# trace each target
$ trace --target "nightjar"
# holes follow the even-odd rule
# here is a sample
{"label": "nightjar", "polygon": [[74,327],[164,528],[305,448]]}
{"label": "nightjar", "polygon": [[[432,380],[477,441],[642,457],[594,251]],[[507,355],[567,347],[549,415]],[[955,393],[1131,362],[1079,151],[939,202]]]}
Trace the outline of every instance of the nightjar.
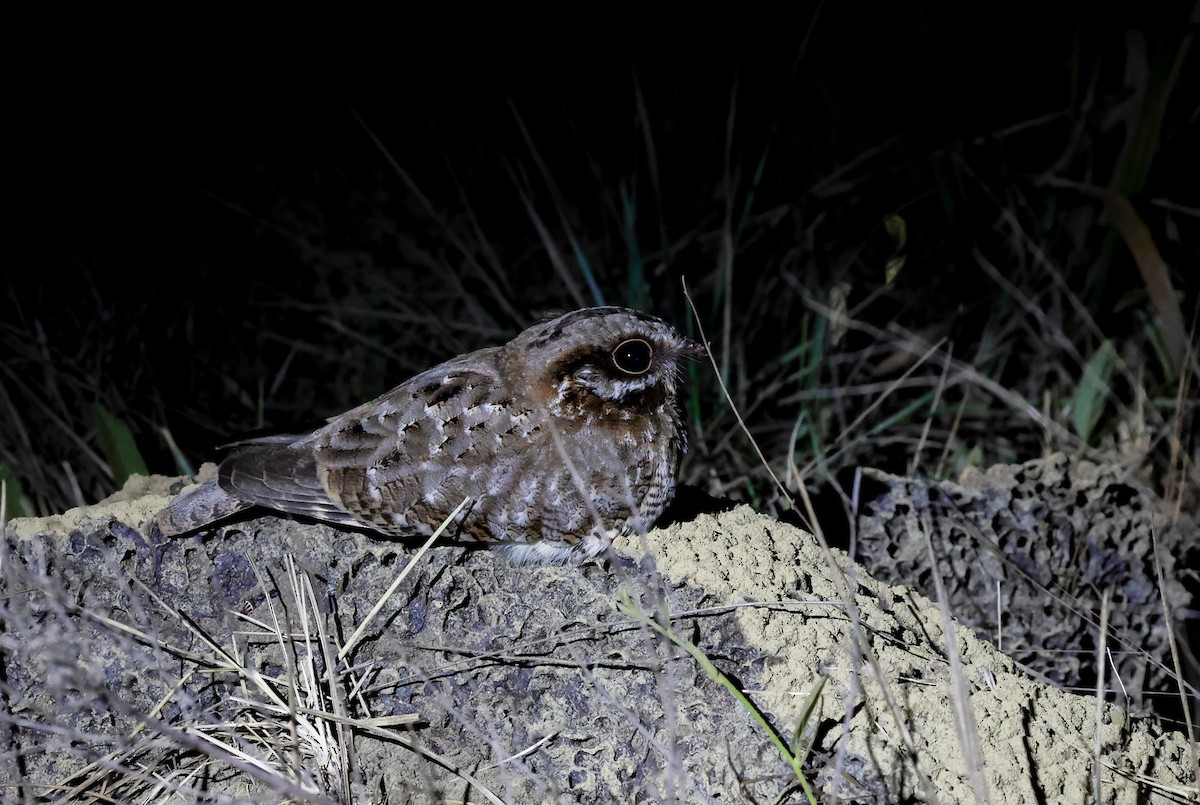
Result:
{"label": "nightjar", "polygon": [[615,535],[645,532],[674,497],[676,471],[687,441],[677,401],[681,364],[704,349],[655,317],[619,306],[581,309],[530,327],[505,345],[465,354],[421,373],[378,398],[335,417],[311,433],[241,442],[220,464],[217,476],[173,500],[153,521],[163,535],[186,534],[255,505],[400,537],[430,535],[465,497],[471,499],[445,533],[450,538],[493,545],[517,561],[552,561],[600,553]]}

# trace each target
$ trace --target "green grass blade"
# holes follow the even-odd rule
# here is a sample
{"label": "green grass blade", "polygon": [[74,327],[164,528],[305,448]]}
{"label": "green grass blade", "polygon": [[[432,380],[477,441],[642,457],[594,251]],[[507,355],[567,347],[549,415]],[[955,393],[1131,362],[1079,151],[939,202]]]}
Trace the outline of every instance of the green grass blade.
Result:
{"label": "green grass blade", "polygon": [[[701,649],[639,610],[633,602],[628,590],[622,587],[617,607],[618,611],[661,635],[689,654],[714,681],[726,688],[751,716],[755,719],[791,766],[811,805],[817,805],[815,796],[803,772],[801,761],[793,752],[761,711],[705,654]],[[802,723],[797,729],[804,728]]]}
{"label": "green grass blade", "polygon": [[1111,341],[1105,340],[1085,365],[1081,379],[1072,400],[1071,408],[1072,424],[1076,432],[1086,444],[1089,439],[1104,409],[1111,391],[1109,384],[1115,365],[1116,351]]}
{"label": "green grass blade", "polygon": [[811,744],[801,752],[797,748],[803,733],[804,729],[811,719],[815,711],[828,677],[822,676],[810,692],[805,702],[790,742],[793,755],[802,763],[811,751]]}
{"label": "green grass blade", "polygon": [[647,309],[648,305],[647,293],[648,285],[645,279],[645,270],[636,231],[637,215],[637,205],[625,182],[621,181],[619,190],[622,207],[624,236],[628,253],[626,302],[630,307],[641,310]]}
{"label": "green grass blade", "polygon": [[105,457],[111,469],[116,487],[120,488],[130,476],[135,474],[148,475],[147,466],[137,447],[131,431],[124,423],[115,417],[101,403],[93,403],[95,423]]}
{"label": "green grass blade", "polygon": [[178,475],[194,476],[196,473],[192,465],[175,441],[172,434],[169,429],[165,427],[160,427],[159,432],[166,443],[173,457]]}
{"label": "green grass blade", "polygon": [[37,513],[32,503],[25,495],[19,479],[6,464],[0,464],[0,482],[6,486],[7,493],[7,513],[9,517],[36,517]]}
{"label": "green grass blade", "polygon": [[575,236],[570,236],[570,243],[579,268],[583,275],[593,299],[593,304],[600,306],[605,305],[604,296],[595,277],[590,260]]}

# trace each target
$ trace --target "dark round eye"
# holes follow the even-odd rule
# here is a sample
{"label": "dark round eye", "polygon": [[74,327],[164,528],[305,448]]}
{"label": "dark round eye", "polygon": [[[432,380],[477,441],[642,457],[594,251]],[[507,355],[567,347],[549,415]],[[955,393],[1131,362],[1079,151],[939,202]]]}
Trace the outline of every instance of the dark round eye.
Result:
{"label": "dark round eye", "polygon": [[629,339],[618,345],[612,354],[613,360],[618,369],[630,375],[639,375],[648,371],[651,365],[653,354],[652,348],[646,341],[639,339]]}

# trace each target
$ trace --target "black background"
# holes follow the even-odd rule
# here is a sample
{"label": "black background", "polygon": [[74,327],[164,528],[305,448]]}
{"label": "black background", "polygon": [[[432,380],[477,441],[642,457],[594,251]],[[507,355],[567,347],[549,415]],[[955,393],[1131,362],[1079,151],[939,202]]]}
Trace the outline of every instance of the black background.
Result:
{"label": "black background", "polygon": [[[823,214],[866,254],[887,247],[879,223],[890,212],[938,206],[948,158],[964,152],[991,183],[1028,181],[1063,160],[1075,121],[1062,114],[1086,92],[1085,80],[1117,88],[1131,41],[1143,43],[1154,63],[1172,53],[1190,9],[1185,3],[1112,9],[1092,4],[902,4],[801,4],[779,17],[689,12],[690,19],[651,22],[632,8],[521,20],[465,10],[443,20],[308,19],[308,30],[205,36],[184,27],[157,27],[154,37],[46,44],[18,59],[8,83],[10,242],[4,289],[21,332],[39,341],[51,365],[75,365],[96,397],[130,422],[154,470],[173,470],[154,427],[169,426],[191,458],[205,459],[224,437],[259,426],[280,428],[337,411],[465,348],[498,342],[552,306],[571,307],[573,299],[557,288],[512,176],[536,177],[540,160],[584,222],[604,219],[597,196],[627,181],[639,201],[639,242],[652,250],[660,234],[719,224],[726,176],[737,176],[739,204],[764,153],[764,177],[751,202],[756,211],[804,202],[798,233]],[[279,371],[291,340],[304,341],[328,326],[304,301],[352,295],[347,271],[386,272],[381,294],[399,294],[427,273],[376,231],[359,227],[363,205],[441,254],[452,252],[436,222],[471,212],[496,248],[515,302],[505,307],[481,292],[477,320],[465,321],[452,299],[439,312],[435,295],[418,297],[423,310],[449,317],[422,337],[371,328],[382,349],[380,363],[352,384],[301,354],[265,405],[227,406],[215,386],[240,386],[243,399]],[[941,249],[979,237],[962,203],[914,235],[910,292],[946,294],[946,310],[978,304],[996,291],[960,274]],[[714,272],[710,251],[682,249],[652,285],[648,307],[679,320],[678,276],[700,283]],[[1174,166],[1194,144],[1196,83],[1189,69],[1170,109],[1160,164]],[[883,145],[889,156],[853,193],[821,196],[812,190],[865,153]],[[1195,203],[1194,177],[1172,168],[1152,175],[1143,196]],[[1097,294],[1100,310],[1114,310],[1139,280],[1128,270],[1121,281],[1076,291]],[[768,259],[753,252],[738,265],[739,300],[751,299]],[[314,272],[311,250],[360,254],[362,263]],[[657,209],[649,187],[645,125],[649,119],[659,175]],[[620,303],[620,266],[604,266],[606,301]],[[282,217],[315,233],[302,246],[278,225]],[[808,273],[836,280],[840,264],[817,258]],[[995,132],[1045,116],[1028,134],[996,139]],[[1112,179],[1099,159],[1092,174],[1070,177],[1103,185]],[[1096,134],[1096,154],[1121,146],[1115,135]],[[535,204],[553,220],[553,195],[543,190]],[[621,239],[598,223],[591,237]],[[19,405],[37,407],[37,397],[14,394]]]}

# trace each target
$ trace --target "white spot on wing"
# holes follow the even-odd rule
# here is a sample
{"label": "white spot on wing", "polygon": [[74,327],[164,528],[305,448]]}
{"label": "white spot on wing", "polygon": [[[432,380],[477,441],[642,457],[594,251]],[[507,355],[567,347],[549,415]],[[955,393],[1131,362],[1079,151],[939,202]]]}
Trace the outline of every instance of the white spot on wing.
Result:
{"label": "white spot on wing", "polygon": [[382,504],[382,499],[377,467],[372,466],[367,469],[366,475],[367,477],[367,487],[372,502],[376,504]]}

